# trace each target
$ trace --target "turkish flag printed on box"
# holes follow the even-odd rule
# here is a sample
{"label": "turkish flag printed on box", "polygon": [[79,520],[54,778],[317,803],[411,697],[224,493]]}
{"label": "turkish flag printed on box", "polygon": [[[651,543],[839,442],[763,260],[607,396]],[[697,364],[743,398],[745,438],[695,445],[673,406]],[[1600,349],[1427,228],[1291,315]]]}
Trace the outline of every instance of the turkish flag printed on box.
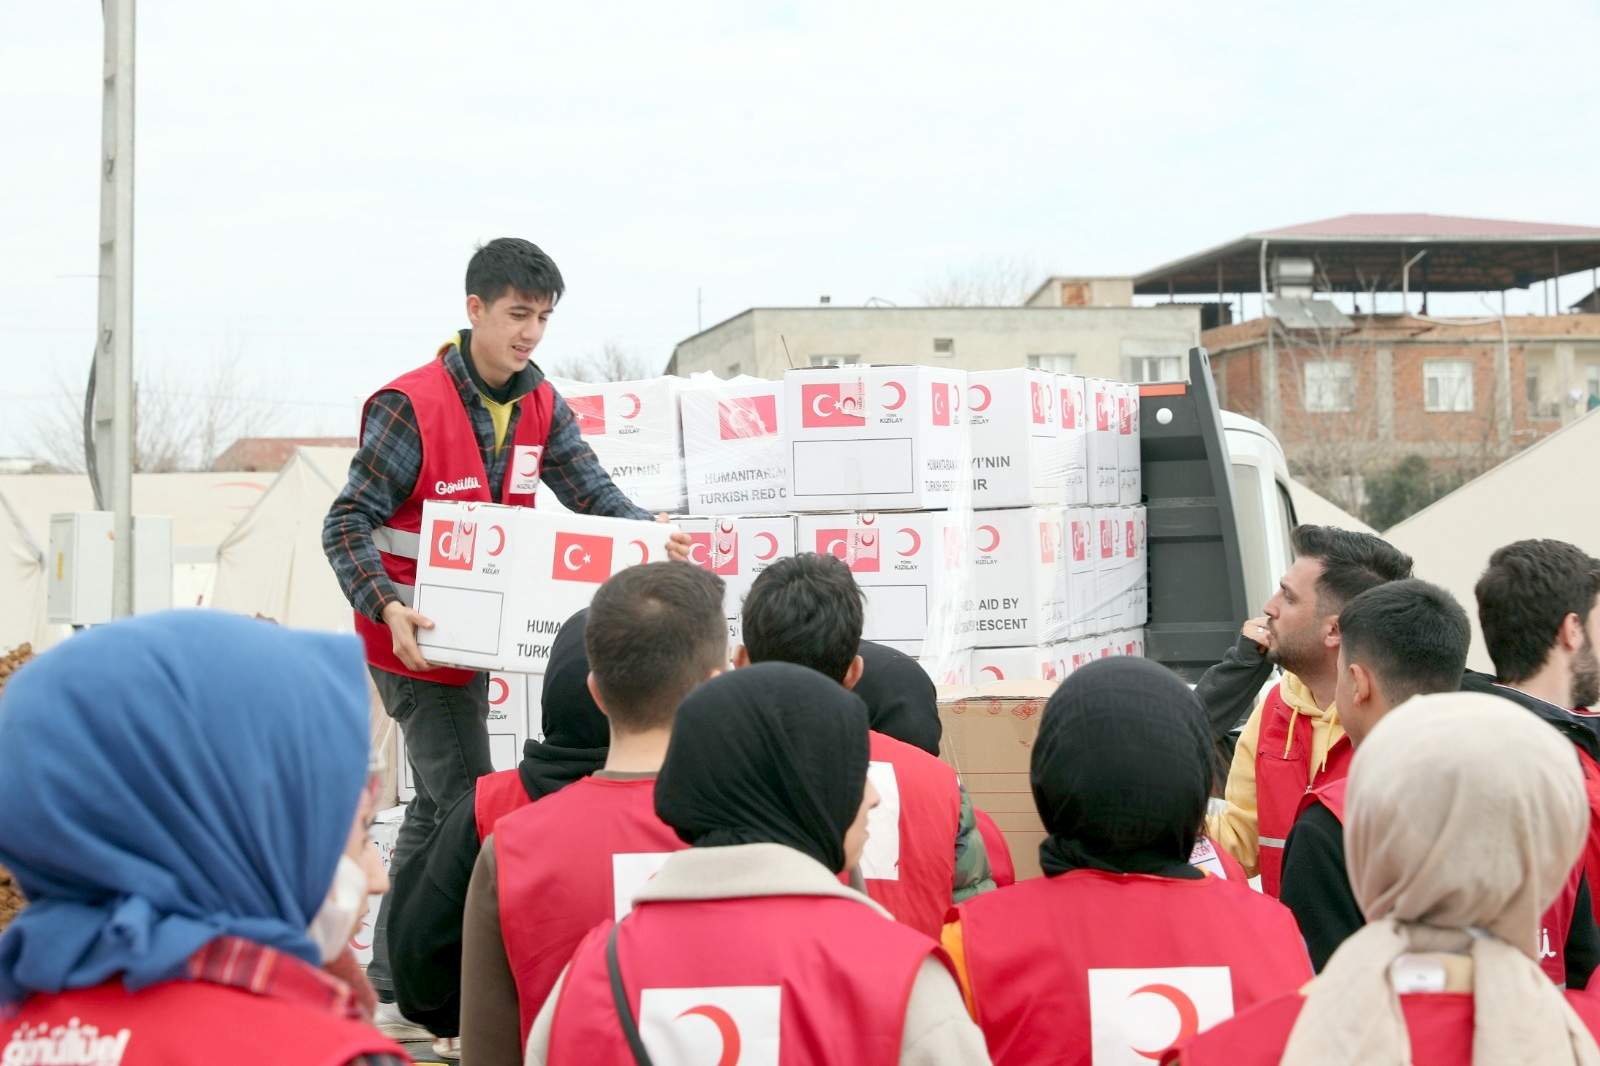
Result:
{"label": "turkish flag printed on box", "polygon": [[556,532],[552,576],[556,580],[602,583],[611,576],[613,540],[609,537],[576,533]]}
{"label": "turkish flag printed on box", "polygon": [[940,382],[932,382],[931,387],[931,416],[932,424],[936,426],[951,426],[952,404],[952,395],[954,391],[951,386]]}
{"label": "turkish flag printed on box", "polygon": [[738,574],[738,556],[737,533],[712,532],[689,532],[690,546],[688,556],[690,562],[721,576]]}
{"label": "turkish flag printed on box", "polygon": [[576,395],[565,397],[567,403],[574,415],[581,435],[586,436],[604,435],[606,431],[605,404],[605,396],[600,394],[592,395]]}
{"label": "turkish flag printed on box", "polygon": [[772,436],[778,434],[777,407],[776,395],[756,395],[719,400],[717,404],[719,435],[723,441]]}
{"label": "turkish flag printed on box", "polygon": [[816,551],[820,554],[827,554],[844,561],[853,573],[877,573],[880,568],[880,542],[879,531],[875,529],[839,528],[817,529],[816,536]]}
{"label": "turkish flag printed on box", "polygon": [[865,426],[864,391],[859,384],[835,383],[801,384],[802,426],[809,428],[849,428]]}
{"label": "turkish flag printed on box", "polygon": [[430,523],[429,546],[429,560],[431,565],[445,569],[473,570],[475,551],[476,523],[450,519],[435,519]]}

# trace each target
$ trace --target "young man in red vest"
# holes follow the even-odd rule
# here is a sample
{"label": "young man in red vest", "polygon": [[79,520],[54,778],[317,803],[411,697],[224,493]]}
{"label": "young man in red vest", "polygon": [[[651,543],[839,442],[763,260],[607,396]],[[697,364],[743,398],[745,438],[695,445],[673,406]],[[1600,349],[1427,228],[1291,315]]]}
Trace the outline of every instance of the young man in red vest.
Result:
{"label": "young man in red vest", "polygon": [[1496,550],[1475,589],[1480,625],[1496,676],[1467,671],[1461,689],[1498,695],[1529,709],[1566,736],[1577,748],[1592,814],[1584,858],[1591,905],[1600,921],[1600,904],[1592,887],[1600,883],[1600,741],[1590,709],[1600,698],[1600,664],[1596,652],[1600,630],[1600,561],[1569,542],[1544,539],[1518,541]]}
{"label": "young man in red vest", "polygon": [[[487,732],[487,674],[432,665],[420,654],[415,631],[433,624],[411,608],[422,507],[427,499],[531,505],[541,479],[568,508],[578,512],[646,520],[651,517],[617,488],[579,433],[574,415],[531,359],[565,284],[555,263],[535,245],[517,238],[498,238],[478,249],[466,268],[466,313],[472,328],[457,332],[426,364],[397,378],[372,395],[364,406],[360,442],[346,486],[333,503],[323,528],[323,547],[355,614],[355,625],[386,712],[400,725],[417,785],[398,835],[392,861],[400,865],[426,840],[438,817],[479,776],[492,771]],[[370,977],[381,998],[393,1000],[387,968],[386,909],[379,909]],[[380,1016],[387,1031],[419,1038],[390,1008]],[[675,541],[674,554],[686,557],[687,537]]]}
{"label": "young man in red vest", "polygon": [[[870,835],[860,870],[868,895],[904,923],[937,938],[948,908],[994,886],[982,837],[978,831],[970,800],[951,767],[923,750],[875,731],[870,734],[870,777],[882,800],[869,821]],[[756,578],[742,606],[743,645],[735,651],[735,667],[774,660],[808,667],[852,689],[865,669],[859,650],[864,617],[863,596],[847,566],[831,556],[805,553],[776,562]]]}
{"label": "young man in red vest", "polygon": [[[1413,579],[1381,585],[1354,598],[1341,613],[1337,704],[1351,744],[1357,750],[1380,719],[1413,696],[1459,689],[1472,634],[1466,612],[1444,589]],[[1308,793],[1285,850],[1281,900],[1294,912],[1318,972],[1341,943],[1366,923],[1348,879],[1343,833],[1346,778]],[[1542,921],[1540,963],[1554,982],[1576,989],[1586,988],[1600,949],[1581,863]]]}
{"label": "young man in red vest", "polygon": [[570,955],[591,927],[627,913],[634,893],[683,842],[655,814],[653,791],[679,703],[694,688],[726,667],[728,645],[721,579],[699,568],[671,562],[635,566],[612,577],[595,593],[585,631],[592,694],[611,724],[611,738],[604,769],[500,818],[483,844],[469,886],[464,920],[460,1027],[463,1044],[473,1064],[522,1063],[522,1040]]}
{"label": "young man in red vest", "polygon": [[1337,614],[1350,599],[1379,584],[1410,577],[1412,559],[1376,536],[1329,527],[1304,525],[1294,528],[1291,539],[1296,558],[1266,606],[1264,617],[1247,622],[1238,646],[1196,685],[1215,729],[1218,722],[1217,703],[1236,704],[1218,695],[1224,689],[1256,691],[1274,663],[1283,670],[1282,678],[1255,704],[1235,749],[1225,791],[1226,810],[1208,820],[1207,835],[1228,850],[1250,874],[1260,873],[1263,892],[1278,896],[1284,843],[1306,790],[1346,775],[1351,751],[1334,702],[1338,644]]}

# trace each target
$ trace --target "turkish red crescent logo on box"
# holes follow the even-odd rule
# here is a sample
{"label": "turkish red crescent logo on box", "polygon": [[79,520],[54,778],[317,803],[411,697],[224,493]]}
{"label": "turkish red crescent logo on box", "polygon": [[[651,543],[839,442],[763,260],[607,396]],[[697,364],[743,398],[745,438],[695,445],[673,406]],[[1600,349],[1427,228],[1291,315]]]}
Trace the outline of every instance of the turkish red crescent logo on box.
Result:
{"label": "turkish red crescent logo on box", "polygon": [[951,387],[943,383],[936,382],[931,384],[932,396],[932,424],[936,426],[951,426]]}
{"label": "turkish red crescent logo on box", "polygon": [[721,440],[731,440],[772,436],[778,433],[777,420],[776,397],[772,395],[747,396],[718,401],[718,414],[719,436]]}
{"label": "turkish red crescent logo on box", "polygon": [[1102,559],[1109,559],[1114,557],[1116,549],[1115,531],[1115,525],[1112,519],[1100,519],[1100,553]]}
{"label": "turkish red crescent logo on box", "polygon": [[689,534],[690,544],[687,558],[694,564],[719,575],[737,575],[738,569],[737,546],[737,535],[733,533],[694,532]]}
{"label": "turkish red crescent logo on box", "polygon": [[1082,562],[1087,561],[1087,524],[1081,521],[1071,521],[1072,539],[1072,556],[1075,561]]}
{"label": "turkish red crescent logo on box", "polygon": [[801,384],[801,423],[804,428],[847,428],[864,426],[864,391],[861,382],[851,383]]}
{"label": "turkish red crescent logo on box", "polygon": [[1039,523],[1039,536],[1041,548],[1041,562],[1047,564],[1055,562],[1055,540],[1060,527],[1049,521]]}
{"label": "turkish red crescent logo on box", "polygon": [[610,537],[557,531],[555,541],[552,577],[557,580],[603,583],[611,576],[613,542]]}
{"label": "turkish red crescent logo on box", "polygon": [[432,524],[429,542],[429,561],[432,566],[444,569],[472,570],[475,551],[476,524],[460,522],[453,519],[435,519]]}
{"label": "turkish red crescent logo on box", "polygon": [[1118,397],[1119,430],[1120,435],[1127,436],[1132,435],[1132,423],[1133,399],[1125,394]]}
{"label": "turkish red crescent logo on box", "polygon": [[978,538],[977,545],[979,552],[986,554],[992,553],[999,547],[1001,539],[999,532],[995,526],[986,524],[978,526],[977,531]]}
{"label": "turkish red crescent logo on box", "polygon": [[1126,522],[1125,529],[1125,557],[1131,559],[1135,557],[1136,553],[1135,523],[1131,519]]}
{"label": "turkish red crescent logo on box", "polygon": [[1032,420],[1034,424],[1039,425],[1047,424],[1049,418],[1050,396],[1050,390],[1043,383],[1033,380],[1030,384]]}
{"label": "turkish red crescent logo on box", "polygon": [[847,567],[854,573],[878,573],[880,568],[880,536],[877,530],[832,528],[818,530],[816,534],[816,551],[820,554],[830,555],[846,563]]}
{"label": "turkish red crescent logo on box", "polygon": [[1109,431],[1111,427],[1110,418],[1110,398],[1104,390],[1097,388],[1094,395],[1096,415],[1096,422],[1097,430],[1102,432]]}
{"label": "turkish red crescent logo on box", "polygon": [[1062,427],[1068,429],[1076,429],[1078,424],[1078,417],[1079,413],[1075,390],[1069,389],[1060,390],[1061,404]]}
{"label": "turkish red crescent logo on box", "polygon": [[574,415],[581,435],[587,436],[602,435],[606,434],[605,407],[604,396],[599,394],[584,396],[569,396],[564,398]]}
{"label": "turkish red crescent logo on box", "polygon": [[621,394],[621,399],[628,404],[627,408],[621,412],[621,417],[626,420],[631,420],[637,417],[642,411],[642,402],[638,395],[630,392]]}

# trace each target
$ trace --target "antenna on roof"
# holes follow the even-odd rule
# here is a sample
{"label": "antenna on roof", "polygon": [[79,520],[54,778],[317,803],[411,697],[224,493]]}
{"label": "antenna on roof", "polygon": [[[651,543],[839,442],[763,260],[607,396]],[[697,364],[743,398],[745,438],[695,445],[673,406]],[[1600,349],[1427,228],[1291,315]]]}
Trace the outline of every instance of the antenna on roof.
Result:
{"label": "antenna on roof", "polygon": [[796,369],[785,338],[781,333],[780,336],[780,340],[784,349],[787,362],[788,361],[790,369]]}

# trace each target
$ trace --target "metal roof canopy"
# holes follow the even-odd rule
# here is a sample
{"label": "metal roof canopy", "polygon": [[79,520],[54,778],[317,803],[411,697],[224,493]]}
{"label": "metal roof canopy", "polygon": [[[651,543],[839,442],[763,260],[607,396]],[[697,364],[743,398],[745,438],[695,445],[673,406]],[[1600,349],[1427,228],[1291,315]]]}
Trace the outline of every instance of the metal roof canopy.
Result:
{"label": "metal roof canopy", "polygon": [[1303,257],[1316,261],[1318,287],[1337,292],[1400,289],[1404,263],[1421,251],[1428,253],[1411,268],[1410,289],[1438,292],[1487,292],[1526,287],[1554,276],[1600,269],[1600,227],[1516,222],[1424,214],[1357,214],[1250,234],[1221,246],[1162,265],[1135,277],[1135,294],[1155,295],[1261,291],[1262,245],[1266,241],[1266,258]]}

